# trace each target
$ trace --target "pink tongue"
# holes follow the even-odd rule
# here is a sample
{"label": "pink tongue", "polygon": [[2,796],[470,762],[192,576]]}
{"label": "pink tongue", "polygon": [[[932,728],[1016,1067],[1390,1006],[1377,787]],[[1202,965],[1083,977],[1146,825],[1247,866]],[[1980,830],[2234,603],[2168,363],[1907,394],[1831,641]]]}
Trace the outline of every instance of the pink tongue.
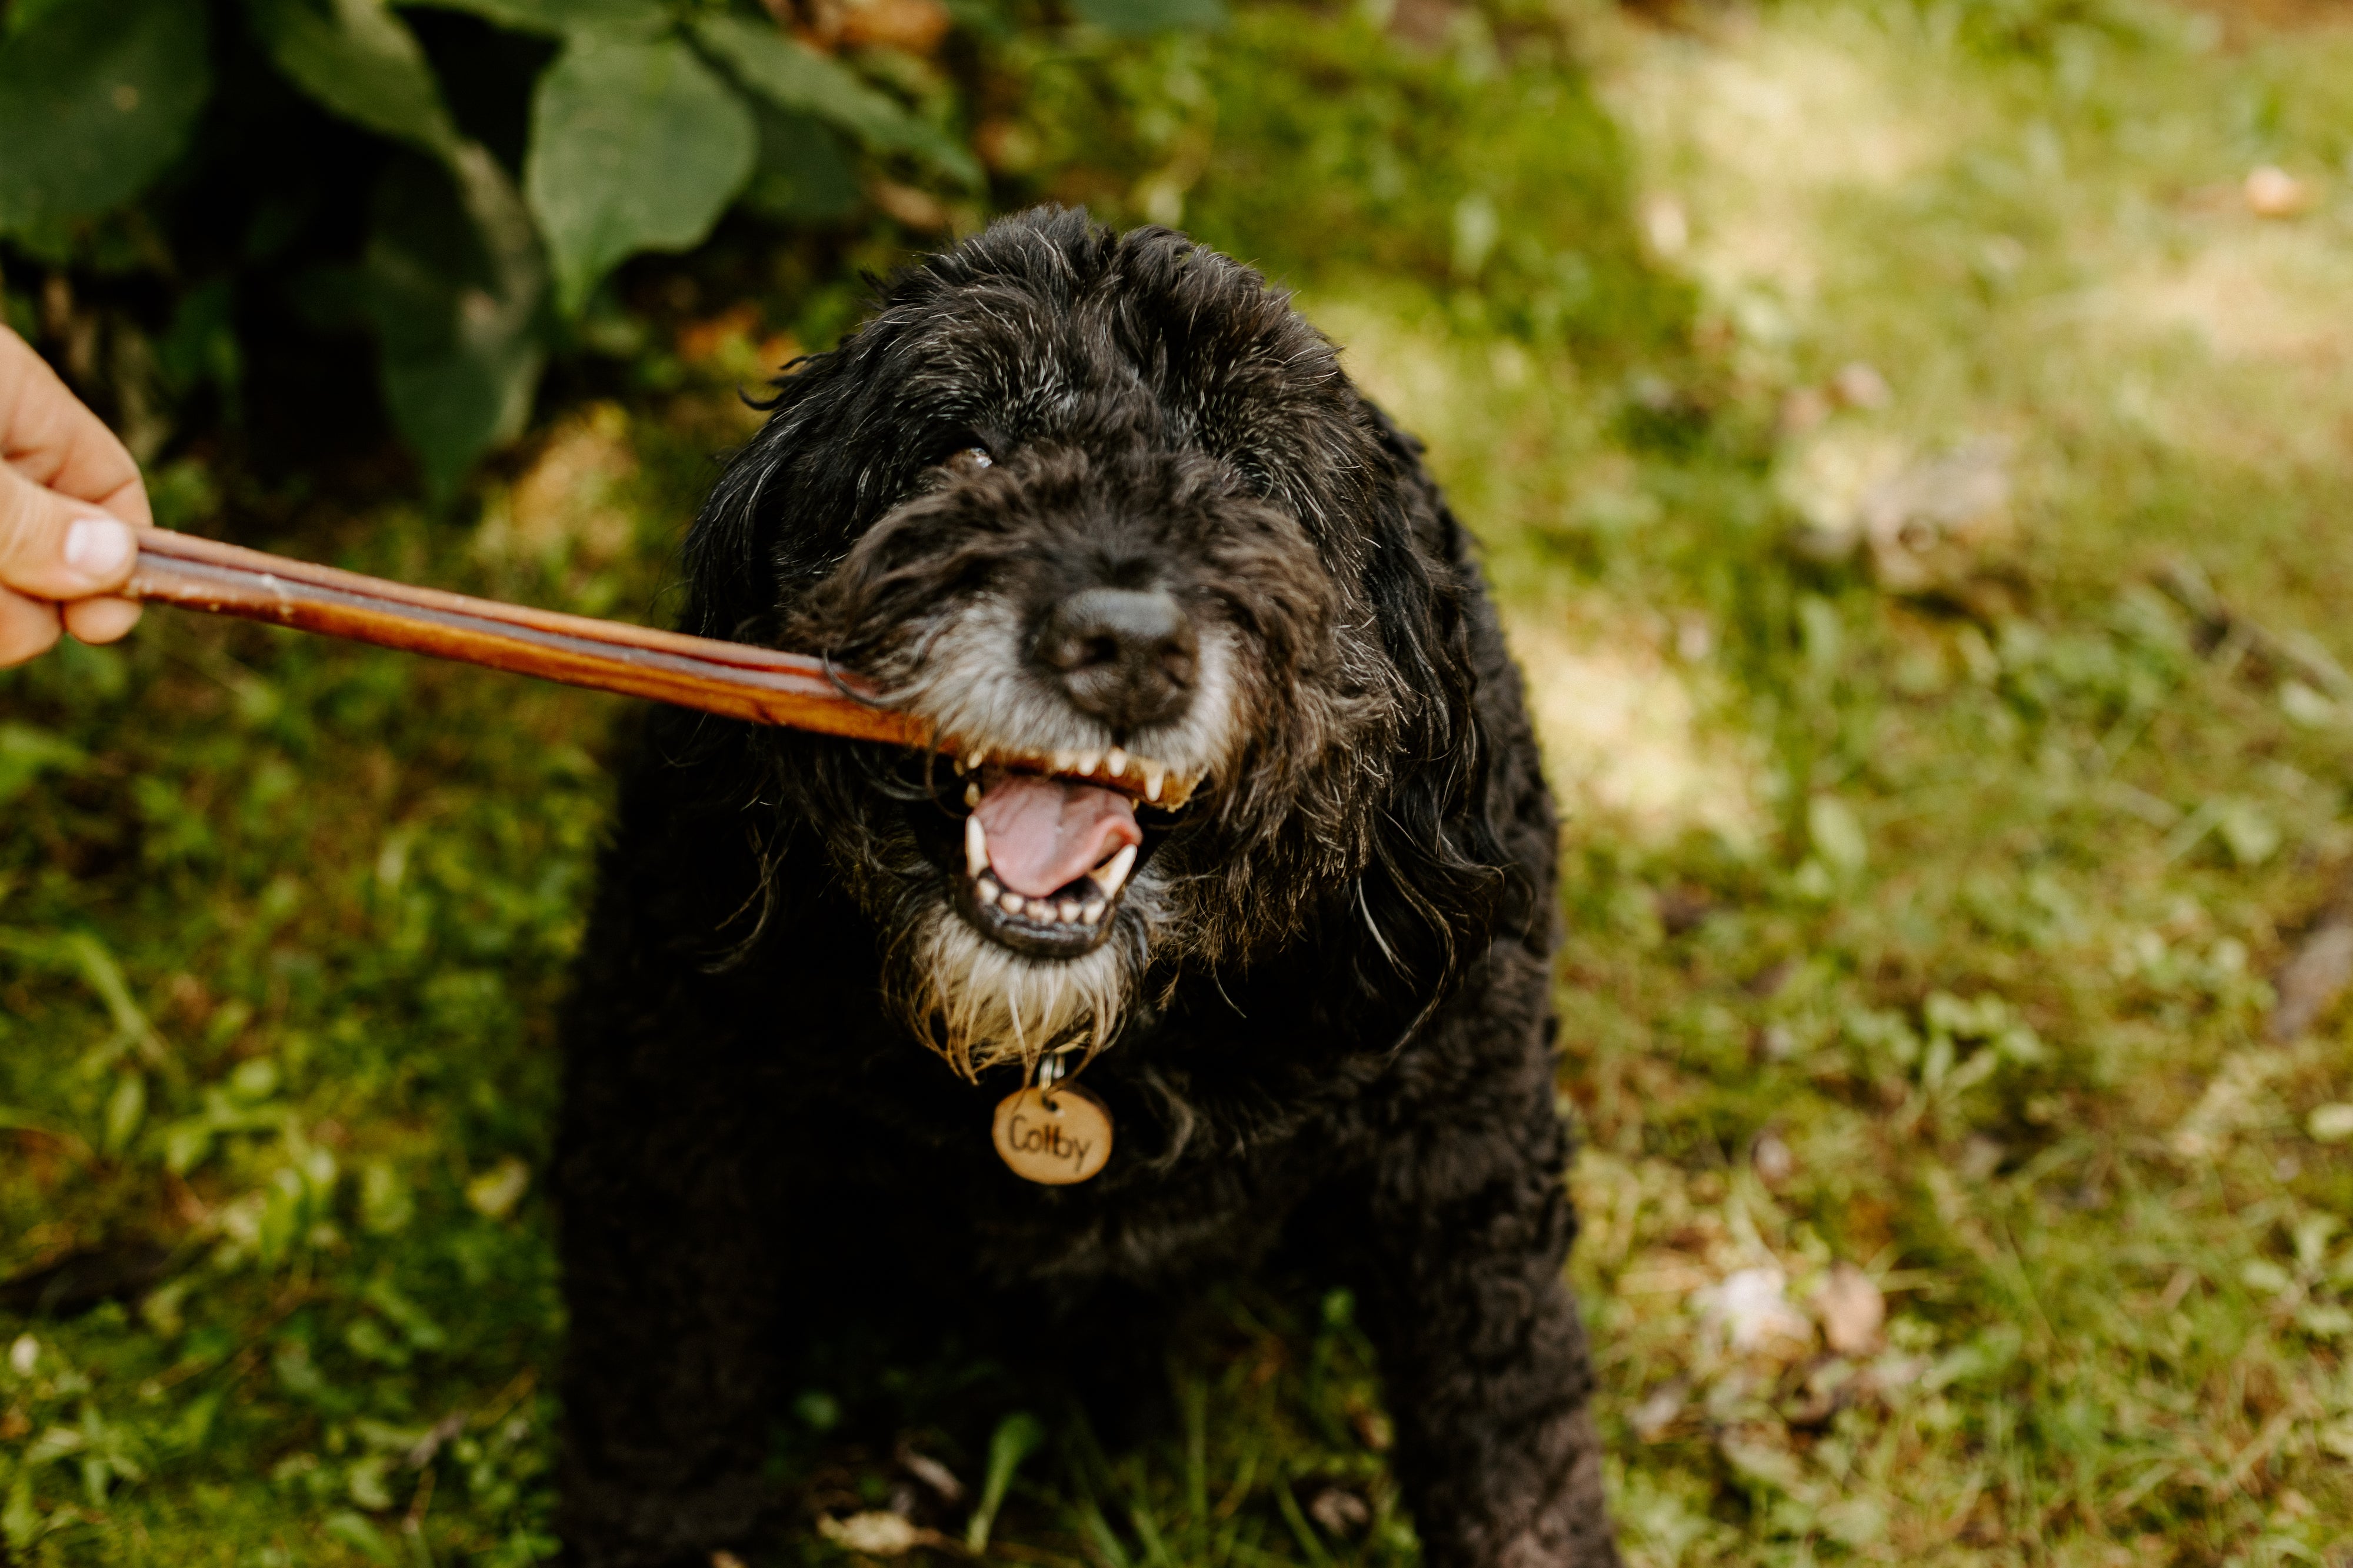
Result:
{"label": "pink tongue", "polygon": [[1034,898],[1049,897],[1124,846],[1140,844],[1142,836],[1128,797],[1106,788],[1008,772],[991,777],[974,813],[985,832],[990,866],[997,879],[1009,889]]}

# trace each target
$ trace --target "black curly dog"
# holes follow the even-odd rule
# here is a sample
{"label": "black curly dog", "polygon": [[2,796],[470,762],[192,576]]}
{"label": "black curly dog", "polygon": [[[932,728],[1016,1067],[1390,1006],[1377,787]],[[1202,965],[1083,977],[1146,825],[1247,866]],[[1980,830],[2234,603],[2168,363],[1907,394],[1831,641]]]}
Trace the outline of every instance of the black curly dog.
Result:
{"label": "black curly dog", "polygon": [[[578,1564],[693,1564],[778,1538],[778,1487],[763,1472],[798,1348],[825,1325],[893,1313],[944,1330],[990,1323],[1071,1364],[1143,1342],[1167,1303],[1271,1261],[1355,1290],[1396,1424],[1395,1470],[1432,1568],[1613,1563],[1584,1332],[1561,1273],[1572,1237],[1548,1000],[1556,836],[1519,685],[1466,537],[1405,437],[1354,388],[1327,343],[1258,274],[1164,229],[1113,235],[1075,212],[1018,216],[894,279],[861,331],[779,380],[767,425],[726,470],[691,531],[689,630],[827,652],[960,740],[955,760],[658,711],[629,770],[568,1020],[566,1100],[557,1154],[569,1326],[560,1529]],[[1083,1185],[1035,1185],[1012,1174],[990,1144],[991,1110],[1042,1052],[1065,1048],[1117,1122],[1110,1165]],[[1124,767],[1129,794],[1002,766]]]}

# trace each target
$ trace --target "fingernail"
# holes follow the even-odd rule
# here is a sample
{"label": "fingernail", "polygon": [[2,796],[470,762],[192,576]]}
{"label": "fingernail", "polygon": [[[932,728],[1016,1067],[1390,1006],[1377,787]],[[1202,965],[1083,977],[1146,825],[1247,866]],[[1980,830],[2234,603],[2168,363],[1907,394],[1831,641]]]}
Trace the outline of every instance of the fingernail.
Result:
{"label": "fingernail", "polygon": [[135,546],[129,528],[111,517],[95,516],[78,520],[70,525],[66,537],[64,553],[67,565],[91,577],[104,577],[121,569],[133,556]]}

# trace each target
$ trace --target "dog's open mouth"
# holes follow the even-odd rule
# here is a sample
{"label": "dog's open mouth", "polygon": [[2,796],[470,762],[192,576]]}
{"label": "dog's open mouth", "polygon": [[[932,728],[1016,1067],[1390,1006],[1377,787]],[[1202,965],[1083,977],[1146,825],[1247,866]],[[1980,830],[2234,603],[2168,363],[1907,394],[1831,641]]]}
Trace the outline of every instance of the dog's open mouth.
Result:
{"label": "dog's open mouth", "polygon": [[1056,755],[1052,776],[988,763],[971,767],[964,797],[970,809],[965,822],[965,874],[961,882],[963,913],[986,934],[1009,947],[1039,956],[1071,957],[1091,950],[1107,937],[1145,845],[1145,830],[1136,819],[1137,795],[1151,802],[1190,792],[1195,783],[1153,764],[1149,787],[1130,792],[1072,774],[1093,774],[1103,761]]}
{"label": "dog's open mouth", "polygon": [[965,824],[965,893],[976,925],[1006,945],[1041,955],[1066,956],[1091,949],[1106,934],[1138,858],[1144,837],[1130,799],[1121,793],[1083,782],[986,768],[966,793],[973,805]]}

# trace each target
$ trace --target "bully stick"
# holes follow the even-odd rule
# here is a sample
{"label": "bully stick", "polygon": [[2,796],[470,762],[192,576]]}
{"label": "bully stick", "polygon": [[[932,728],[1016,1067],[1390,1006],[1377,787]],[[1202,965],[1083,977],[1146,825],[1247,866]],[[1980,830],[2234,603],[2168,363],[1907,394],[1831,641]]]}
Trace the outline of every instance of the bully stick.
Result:
{"label": "bully stick", "polygon": [[126,592],[132,598],[260,621],[691,708],[745,721],[922,748],[934,743],[930,726],[918,716],[880,705],[871,686],[810,656],[556,613],[405,584],[294,561],[170,531],[138,528],[139,558]]}

